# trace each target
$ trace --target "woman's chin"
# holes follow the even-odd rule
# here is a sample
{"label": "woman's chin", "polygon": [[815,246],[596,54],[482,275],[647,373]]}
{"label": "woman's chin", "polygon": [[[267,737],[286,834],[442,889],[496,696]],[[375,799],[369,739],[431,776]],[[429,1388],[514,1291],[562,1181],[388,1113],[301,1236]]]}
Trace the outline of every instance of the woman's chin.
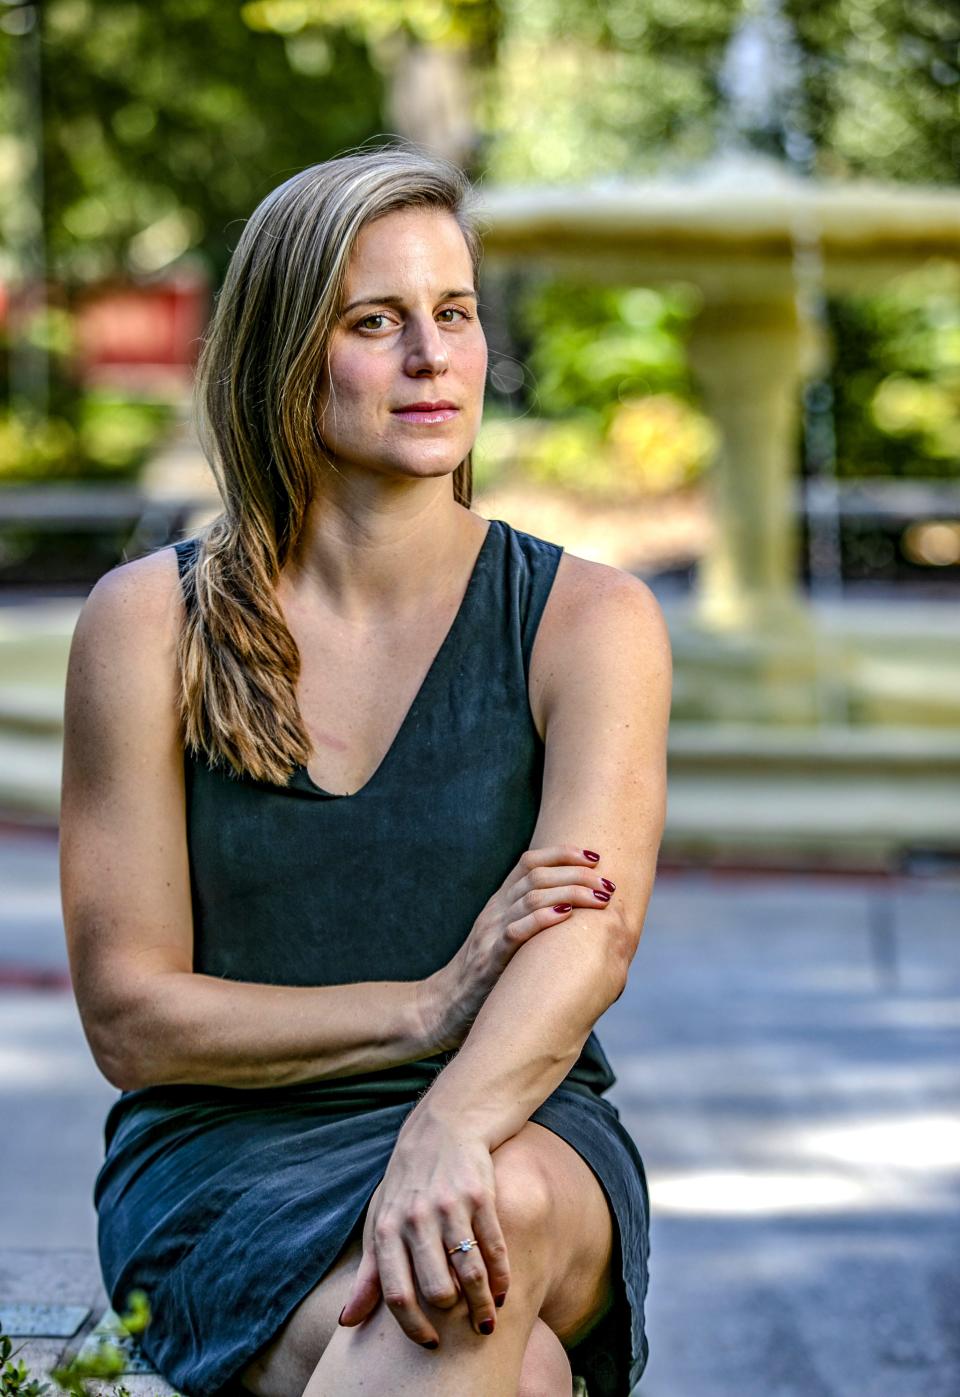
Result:
{"label": "woman's chin", "polygon": [[422,478],[434,478],[445,475],[452,475],[471,449],[467,447],[458,453],[445,452],[441,453],[424,451],[415,458],[406,457],[382,465],[381,469],[413,479]]}
{"label": "woman's chin", "polygon": [[334,455],[329,469],[341,476],[369,473],[397,478],[424,479],[453,474],[470,452],[473,443],[432,442],[420,440],[412,447],[408,442],[403,450],[344,456]]}

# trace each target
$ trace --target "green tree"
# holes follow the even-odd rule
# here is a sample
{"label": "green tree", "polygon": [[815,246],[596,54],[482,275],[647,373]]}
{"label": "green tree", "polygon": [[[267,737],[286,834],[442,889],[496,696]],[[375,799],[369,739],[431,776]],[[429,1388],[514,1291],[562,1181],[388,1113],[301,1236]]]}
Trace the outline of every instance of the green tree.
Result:
{"label": "green tree", "polygon": [[503,0],[505,16],[489,131],[488,170],[491,178],[513,181],[577,182],[605,175],[636,174],[652,171],[667,159],[681,161],[703,159],[712,149],[719,96],[718,73],[722,53],[739,17],[740,5],[729,0]]}
{"label": "green tree", "polygon": [[[49,308],[21,327],[19,335],[44,351],[43,378],[50,380],[39,403],[18,398],[0,416],[0,479],[134,476],[170,418],[162,404],[124,401],[122,395],[81,391],[72,369],[74,342],[70,312],[73,294],[86,284],[151,277],[186,255],[202,260],[215,286],[221,279],[243,220],[266,193],[290,174],[380,133],[383,81],[363,41],[341,28],[311,35],[269,32],[245,22],[245,9],[208,0],[169,0],[159,7],[142,0],[48,0],[17,10],[0,30],[0,54],[6,79],[0,88],[0,163],[6,156],[9,200],[0,221],[0,278],[15,287],[44,273],[52,284]],[[37,190],[42,190],[43,257],[22,231],[31,225]],[[9,321],[0,346],[0,374],[8,381]],[[39,157],[41,178],[31,188],[30,163]]]}
{"label": "green tree", "polygon": [[[243,8],[208,0],[167,0],[162,6],[130,0],[98,5],[91,0],[47,0],[42,9],[43,164],[49,265],[52,276],[67,283],[123,274],[151,273],[193,248],[202,252],[217,280],[227,263],[240,219],[280,180],[380,131],[382,81],[363,44],[340,29],[309,37],[264,32],[245,23]],[[15,60],[16,36],[5,36],[8,59]]]}
{"label": "green tree", "polygon": [[960,179],[960,9],[938,0],[784,0],[803,53],[808,122],[818,151],[817,171],[843,177],[867,176],[913,183],[931,182],[955,185]]}

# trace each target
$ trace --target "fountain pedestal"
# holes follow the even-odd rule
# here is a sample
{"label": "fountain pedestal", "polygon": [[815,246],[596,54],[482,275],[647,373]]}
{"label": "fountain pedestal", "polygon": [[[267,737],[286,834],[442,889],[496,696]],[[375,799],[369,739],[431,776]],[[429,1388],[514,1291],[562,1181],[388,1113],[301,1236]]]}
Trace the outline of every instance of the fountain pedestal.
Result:
{"label": "fountain pedestal", "polygon": [[708,478],[716,523],[713,545],[700,565],[697,587],[697,617],[707,628],[753,633],[759,630],[810,637],[810,621],[796,591],[797,554],[792,495],[799,425],[798,406],[807,357],[793,299],[759,300],[707,301],[693,325],[687,349],[691,366],[702,390],[705,407],[721,433],[721,446]]}
{"label": "fountain pedestal", "polygon": [[826,655],[809,610],[796,589],[797,541],[793,494],[801,389],[820,348],[789,294],[758,296],[756,287],[737,287],[732,276],[727,299],[713,295],[693,323],[686,351],[706,409],[720,433],[721,443],[707,479],[715,525],[710,546],[699,566],[694,597],[679,644],[687,670],[707,699],[702,717],[739,722],[814,724],[844,708],[828,676],[842,673],[842,657]]}

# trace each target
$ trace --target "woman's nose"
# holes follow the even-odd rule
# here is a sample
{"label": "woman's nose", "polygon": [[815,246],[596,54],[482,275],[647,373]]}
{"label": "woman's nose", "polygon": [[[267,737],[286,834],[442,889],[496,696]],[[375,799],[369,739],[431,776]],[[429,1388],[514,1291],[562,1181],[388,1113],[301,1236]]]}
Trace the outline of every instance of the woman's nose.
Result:
{"label": "woman's nose", "polygon": [[427,367],[435,371],[445,368],[448,362],[447,351],[438,326],[431,320],[424,324],[418,325],[412,333],[411,343],[408,358],[408,366],[418,370]]}

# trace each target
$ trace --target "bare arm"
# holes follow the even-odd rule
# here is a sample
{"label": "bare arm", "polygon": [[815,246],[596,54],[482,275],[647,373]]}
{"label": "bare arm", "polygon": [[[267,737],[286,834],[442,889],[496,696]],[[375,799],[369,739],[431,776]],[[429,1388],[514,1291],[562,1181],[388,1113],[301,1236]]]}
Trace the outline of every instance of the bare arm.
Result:
{"label": "bare arm", "polygon": [[613,899],[602,909],[579,903],[565,920],[520,946],[487,995],[460,1049],[406,1118],[383,1179],[371,1199],[365,1222],[361,1262],[340,1323],[361,1323],[383,1295],[407,1336],[420,1343],[438,1340],[437,1328],[420,1307],[418,1294],[442,1296],[450,1286],[448,1250],[460,1238],[476,1237],[480,1249],[456,1267],[475,1324],[496,1325],[494,1296],[508,1292],[511,1266],[496,1207],[494,1153],[503,1142],[517,1134],[573,1066],[597,1018],[622,992],[640,936],[654,877],[666,806],[666,744],[671,682],[670,642],[656,599],[644,584],[614,569],[571,557],[573,585],[555,585],[537,637],[546,721],[545,762],[540,812],[530,844],[584,844],[601,855],[595,869],[617,885]]}
{"label": "bare arm", "polygon": [[666,811],[666,747],[671,685],[670,641],[659,606],[646,585],[628,575],[593,565],[577,589],[571,589],[565,615],[554,610],[549,623],[564,641],[548,653],[562,655],[562,664],[548,679],[546,751],[542,798],[532,845],[581,838],[602,855],[596,869],[616,882],[617,893],[602,915],[580,907],[563,923],[523,946],[508,965],[484,1003],[459,1053],[438,1077],[404,1127],[412,1133],[418,1129],[418,1116],[451,1119],[481,1137],[491,1150],[516,1133],[573,1066],[596,1020],[621,995],[640,937],[653,882]]}
{"label": "bare arm", "polygon": [[434,1053],[423,1005],[423,982],[383,981],[315,988],[235,982],[193,972],[193,930],[184,804],[183,755],[176,716],[175,636],[183,612],[175,554],[166,549],[110,572],[96,585],[81,611],[71,645],[66,691],[60,851],[61,895],[72,978],[83,1026],[96,1062],[107,1079],[121,1090],[161,1083],[204,1083],[243,1087],[279,1085],[377,1070]]}
{"label": "bare arm", "polygon": [[275,986],[250,982],[235,982],[190,972],[172,972],[164,975],[152,974],[140,984],[141,993],[130,993],[114,1022],[113,1042],[122,1044],[135,1037],[136,1048],[118,1052],[105,1042],[99,1064],[105,1076],[122,1089],[165,1083],[201,1083],[243,1088],[280,1086],[379,1070],[421,1058],[435,1051],[423,1033],[415,982],[379,981],[320,987]]}

